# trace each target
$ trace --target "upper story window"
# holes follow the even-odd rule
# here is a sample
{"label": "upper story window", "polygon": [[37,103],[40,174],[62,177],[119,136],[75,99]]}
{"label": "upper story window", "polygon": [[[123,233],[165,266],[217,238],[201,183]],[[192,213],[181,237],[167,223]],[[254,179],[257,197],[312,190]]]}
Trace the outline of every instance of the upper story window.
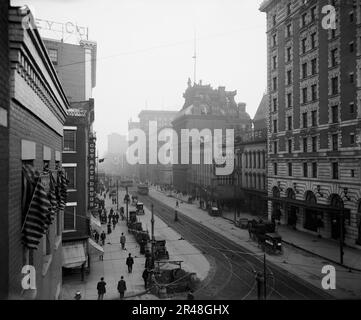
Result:
{"label": "upper story window", "polygon": [[289,70],[287,72],[287,85],[291,85],[292,83],[292,72],[293,71]]}
{"label": "upper story window", "polygon": [[278,35],[274,34],[272,36],[272,44],[273,46],[277,46],[277,36]]}
{"label": "upper story window", "polygon": [[287,121],[288,126],[288,130],[292,130],[292,116],[288,116]]}
{"label": "upper story window", "polygon": [[292,24],[288,24],[286,27],[286,37],[291,37],[292,33]]}
{"label": "upper story window", "polygon": [[338,49],[336,48],[332,50],[331,53],[331,66],[334,67],[337,65],[337,55]]}
{"label": "upper story window", "polygon": [[333,95],[338,94],[338,77],[336,76],[337,77],[333,77],[331,80],[331,92]]}
{"label": "upper story window", "polygon": [[306,43],[307,39],[305,38],[303,39],[302,40],[302,46],[301,44],[302,48],[302,52],[303,54],[306,53]]}
{"label": "upper story window", "polygon": [[276,69],[277,67],[277,56],[273,56],[273,69]]}
{"label": "upper story window", "polygon": [[303,113],[302,116],[303,128],[307,128],[308,127],[307,120],[307,112]]}
{"label": "upper story window", "polygon": [[273,132],[276,133],[277,133],[277,120],[275,120],[277,119],[273,120]]}
{"label": "upper story window", "polygon": [[316,6],[315,6],[311,8],[311,21],[314,21],[316,18],[316,14],[317,10],[316,12]]}
{"label": "upper story window", "polygon": [[274,77],[273,80],[273,91],[276,91],[277,89],[277,77]]}
{"label": "upper story window", "polygon": [[338,134],[333,134],[332,137],[332,149],[333,151],[337,151],[338,149]]}
{"label": "upper story window", "polygon": [[315,58],[311,60],[311,74],[314,75],[317,73],[317,59]]}
{"label": "upper story window", "polygon": [[288,47],[287,50],[287,55],[286,53],[287,57],[287,62],[290,62],[292,58],[291,51],[291,47]]}
{"label": "upper story window", "polygon": [[307,13],[303,13],[305,14],[302,14],[301,19],[302,23],[302,27],[305,27],[307,23]]}
{"label": "upper story window", "polygon": [[275,26],[277,21],[277,19],[276,15],[273,15],[272,19],[272,23],[274,27]]}
{"label": "upper story window", "polygon": [[273,101],[273,111],[276,112],[277,110],[277,98],[274,98]]}
{"label": "upper story window", "polygon": [[306,78],[307,76],[307,63],[303,63],[302,66],[302,78]]}
{"label": "upper story window", "polygon": [[316,46],[316,33],[312,33],[311,36],[311,46],[313,50]]}
{"label": "upper story window", "polygon": [[274,141],[273,144],[273,153],[276,154],[277,154],[278,150],[278,146],[277,141]]}
{"label": "upper story window", "polygon": [[76,167],[68,167],[64,166],[67,164],[63,164],[63,166],[67,180],[68,180],[68,186],[67,184],[68,189],[76,189]]}
{"label": "upper story window", "polygon": [[289,93],[287,95],[287,107],[290,108],[292,107],[292,95],[293,94]]}
{"label": "upper story window", "polygon": [[336,105],[337,106],[332,106],[331,111],[332,114],[330,115],[332,116],[331,121],[333,123],[338,123],[338,106]]}
{"label": "upper story window", "polygon": [[315,110],[314,109],[311,113],[312,125],[313,127],[317,126],[317,111]]}
{"label": "upper story window", "polygon": [[48,49],[48,53],[51,61],[54,65],[57,65],[58,63],[58,50],[56,49]]}
{"label": "upper story window", "polygon": [[65,151],[76,151],[76,130],[64,130],[64,134],[63,149]]}

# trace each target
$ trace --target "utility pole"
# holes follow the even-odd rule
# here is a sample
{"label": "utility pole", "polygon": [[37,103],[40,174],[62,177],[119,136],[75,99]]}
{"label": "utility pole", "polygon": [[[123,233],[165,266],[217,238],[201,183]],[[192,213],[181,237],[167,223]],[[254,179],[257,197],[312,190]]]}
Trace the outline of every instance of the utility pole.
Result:
{"label": "utility pole", "polygon": [[117,180],[117,185],[116,183],[117,189],[117,199],[116,197],[117,201],[117,212],[119,209],[119,197],[118,193],[119,189],[118,184],[118,178]]}
{"label": "utility pole", "polygon": [[126,220],[128,224],[128,205],[129,199],[128,190],[128,186],[126,186]]}
{"label": "utility pole", "polygon": [[343,264],[343,257],[344,253],[343,248],[344,229],[344,212],[343,210],[340,216],[340,262],[342,266]]}
{"label": "utility pole", "polygon": [[266,288],[267,282],[266,278],[267,280],[266,264],[266,254],[264,254],[264,272],[263,276],[264,280],[263,278],[264,282],[264,300],[266,300],[267,296],[267,292]]}
{"label": "utility pole", "polygon": [[152,240],[151,247],[152,260],[154,261],[154,240],[155,242],[154,235],[154,206],[152,202],[151,207],[151,236]]}

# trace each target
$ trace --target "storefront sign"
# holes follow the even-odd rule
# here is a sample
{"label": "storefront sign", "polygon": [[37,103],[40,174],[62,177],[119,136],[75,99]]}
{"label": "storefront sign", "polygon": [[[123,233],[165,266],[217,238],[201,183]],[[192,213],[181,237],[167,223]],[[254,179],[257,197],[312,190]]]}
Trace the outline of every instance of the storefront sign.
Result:
{"label": "storefront sign", "polygon": [[88,207],[91,211],[95,206],[95,168],[96,164],[95,145],[96,138],[94,137],[90,137],[89,140],[89,146],[88,150],[89,154],[88,159],[89,181],[88,192]]}

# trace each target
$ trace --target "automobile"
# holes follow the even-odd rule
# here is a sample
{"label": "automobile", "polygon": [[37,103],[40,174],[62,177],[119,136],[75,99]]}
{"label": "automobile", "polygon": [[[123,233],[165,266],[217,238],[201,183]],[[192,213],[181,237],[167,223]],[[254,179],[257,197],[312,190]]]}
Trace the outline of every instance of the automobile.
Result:
{"label": "automobile", "polygon": [[279,234],[274,232],[275,233],[267,233],[265,234],[264,243],[264,250],[271,253],[282,253],[282,238]]}
{"label": "automobile", "polygon": [[136,211],[138,215],[143,215],[145,214],[144,210],[143,203],[139,202],[136,204]]}
{"label": "automobile", "polygon": [[220,216],[220,210],[216,207],[211,207],[209,210],[209,215],[214,216]]}

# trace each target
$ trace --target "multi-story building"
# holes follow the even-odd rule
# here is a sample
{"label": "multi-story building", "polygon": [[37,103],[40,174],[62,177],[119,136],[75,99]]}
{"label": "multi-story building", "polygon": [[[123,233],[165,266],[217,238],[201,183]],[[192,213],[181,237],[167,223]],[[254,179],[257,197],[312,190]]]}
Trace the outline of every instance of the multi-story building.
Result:
{"label": "multi-story building", "polygon": [[234,181],[237,190],[236,197],[238,197],[240,209],[256,214],[263,215],[267,213],[267,122],[268,100],[267,95],[264,95],[253,119],[253,128],[249,131],[235,138],[235,158]]}
{"label": "multi-story building", "polygon": [[[267,14],[269,115],[268,120],[268,175],[269,217],[273,216],[304,231],[316,233],[319,228],[323,237],[339,239],[343,233],[346,243],[351,245],[360,244],[361,236],[360,216],[361,206],[361,152],[360,147],[361,89],[361,40],[361,7],[355,1],[325,0],[314,1],[288,0],[281,1],[265,0],[259,9]],[[335,29],[328,28],[326,15],[322,13],[323,7],[330,4],[336,9]]]}
{"label": "multi-story building", "polygon": [[108,135],[108,147],[107,151],[105,155],[105,160],[101,166],[104,171],[107,175],[114,175],[118,177],[128,175],[127,171],[126,162],[126,154],[128,143],[125,135],[121,135],[116,133],[112,133]]}
{"label": "multi-story building", "polygon": [[[181,130],[186,129],[190,130],[195,129],[199,130],[200,136],[192,139],[192,143],[201,143],[200,151],[201,155],[200,164],[192,164],[192,158],[188,164],[183,164],[178,161],[178,164],[173,165],[173,184],[175,188],[180,191],[198,195],[209,200],[232,200],[234,197],[233,176],[215,176],[213,165],[205,163],[202,155],[204,154],[204,137],[202,138],[201,133],[203,129],[210,130],[212,137],[215,129],[221,129],[225,138],[225,129],[234,129],[235,136],[240,135],[244,131],[251,129],[251,119],[247,112],[245,103],[236,103],[235,100],[236,91],[226,91],[224,86],[214,90],[210,85],[202,85],[202,82],[193,84],[189,81],[188,86],[183,96],[185,100],[183,107],[172,122],[173,128],[179,137],[181,137]],[[182,145],[178,140],[178,156],[180,160]]]}
{"label": "multi-story building", "polygon": [[[0,125],[1,147],[1,187],[0,191],[1,211],[0,235],[1,239],[0,290],[2,299],[57,299],[61,296],[62,280],[61,276],[62,256],[62,206],[58,200],[56,208],[47,199],[53,195],[54,189],[61,167],[61,155],[63,136],[63,128],[69,103],[38,31],[35,26],[33,15],[27,7],[8,7],[8,1],[1,1],[0,6],[0,61],[1,69],[0,78],[1,120]],[[22,282],[25,269],[36,276],[31,276],[31,285],[35,282],[36,289],[24,286]],[[40,224],[33,217],[46,217],[46,227],[44,218]],[[41,200],[44,207],[35,206]],[[10,97],[5,93],[10,91]]]}
{"label": "multi-story building", "polygon": [[[149,164],[149,145],[152,138],[152,143],[156,143],[158,133],[163,129],[168,128],[172,128],[172,121],[178,112],[174,111],[152,110],[143,110],[138,114],[139,119],[140,129],[144,131],[146,136],[146,154],[147,160],[146,164],[140,164],[139,168],[140,170],[140,180],[149,182],[161,185],[168,185],[172,184],[172,164],[163,165],[158,162],[157,164]],[[156,136],[149,136],[149,125],[150,121],[155,121],[157,124],[157,132]],[[157,142],[157,153],[162,145],[162,142]]]}
{"label": "multi-story building", "polygon": [[[92,90],[96,84],[96,55],[97,45],[94,41],[82,40],[77,44],[49,39],[43,40],[71,106],[64,126],[64,147],[62,151],[63,167],[70,182],[67,201],[64,216],[63,245],[64,257],[63,264],[64,270],[77,268],[83,271],[90,268],[90,256],[95,243],[90,239],[91,213],[95,207],[96,173],[97,158],[96,153],[96,137],[93,126],[95,116],[94,109],[94,100],[92,96]],[[96,246],[95,250],[100,249]]]}

